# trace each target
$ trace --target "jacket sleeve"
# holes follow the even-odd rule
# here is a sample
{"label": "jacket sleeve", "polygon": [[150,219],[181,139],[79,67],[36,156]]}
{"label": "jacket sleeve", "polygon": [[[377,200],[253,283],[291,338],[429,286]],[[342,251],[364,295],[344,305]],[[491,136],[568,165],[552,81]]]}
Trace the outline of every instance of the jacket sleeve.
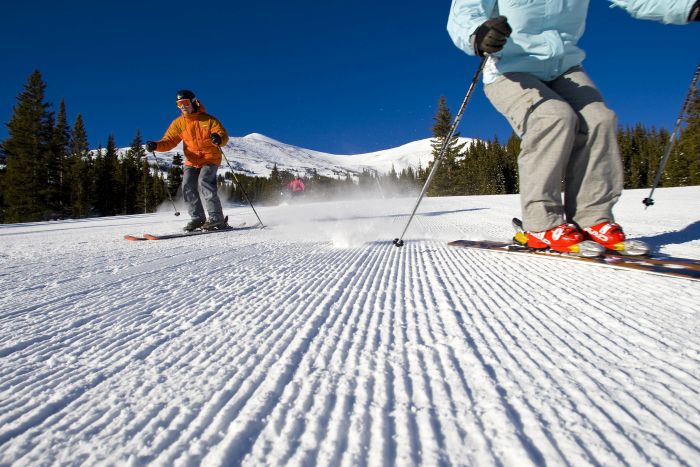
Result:
{"label": "jacket sleeve", "polygon": [[220,122],[216,118],[212,117],[211,133],[218,133],[222,140],[221,146],[226,145],[229,140],[228,134],[226,130]]}
{"label": "jacket sleeve", "polygon": [[696,0],[609,0],[613,5],[625,9],[635,18],[643,19],[654,20],[669,24],[686,24],[692,7]]}
{"label": "jacket sleeve", "polygon": [[453,0],[448,19],[447,30],[455,45],[469,55],[476,55],[471,37],[479,26],[491,17],[496,6],[497,0]]}
{"label": "jacket sleeve", "polygon": [[182,129],[179,123],[181,118],[176,118],[169,127],[161,140],[157,142],[157,146],[156,150],[160,152],[168,151],[172,149],[179,144],[182,139],[181,135]]}

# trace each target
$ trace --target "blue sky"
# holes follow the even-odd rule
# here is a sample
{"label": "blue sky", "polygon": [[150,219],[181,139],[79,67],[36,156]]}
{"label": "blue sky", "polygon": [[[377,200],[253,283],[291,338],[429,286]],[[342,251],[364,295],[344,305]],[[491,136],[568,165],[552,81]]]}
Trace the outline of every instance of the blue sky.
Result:
{"label": "blue sky", "polygon": [[[0,75],[0,139],[5,139],[12,108],[30,73],[39,68],[47,85],[46,98],[56,109],[61,99],[65,99],[71,125],[77,113],[83,114],[92,147],[103,143],[113,133],[119,146],[128,146],[139,128],[145,139],[160,139],[171,120],[179,114],[173,102],[176,89],[191,88],[234,137],[256,132],[301,147],[339,154],[371,152],[428,137],[439,95],[445,95],[450,108],[456,112],[479,61],[455,48],[445,29],[450,0],[328,0],[195,2],[141,0],[52,2],[42,0],[33,2],[13,2],[3,7],[3,25],[0,29],[0,53],[3,63]],[[592,0],[586,33],[581,43],[588,55],[584,64],[622,123],[672,128],[700,56],[700,23],[677,27],[633,19],[623,10],[610,9],[607,1]],[[506,139],[511,131],[505,119],[490,106],[479,86],[459,128],[462,136]]]}

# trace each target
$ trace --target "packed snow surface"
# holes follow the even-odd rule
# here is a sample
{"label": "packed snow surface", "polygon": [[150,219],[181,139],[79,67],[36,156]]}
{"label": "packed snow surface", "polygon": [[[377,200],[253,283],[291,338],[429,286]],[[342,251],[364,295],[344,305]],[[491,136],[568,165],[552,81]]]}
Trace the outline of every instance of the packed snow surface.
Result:
{"label": "packed snow surface", "polygon": [[[177,232],[187,220],[165,207],[157,214],[0,226],[0,465],[402,465],[700,465],[700,282],[565,260],[449,247],[447,241],[458,239],[508,240],[511,217],[519,213],[518,196],[425,198],[400,249],[390,244],[401,232],[416,198],[341,201],[256,208],[267,227],[174,240],[129,242],[122,235]],[[616,211],[629,236],[646,240],[659,252],[700,259],[700,187],[657,190],[655,206],[644,210],[642,191],[626,191]],[[254,224],[255,216],[248,206],[227,206],[230,222]]]}

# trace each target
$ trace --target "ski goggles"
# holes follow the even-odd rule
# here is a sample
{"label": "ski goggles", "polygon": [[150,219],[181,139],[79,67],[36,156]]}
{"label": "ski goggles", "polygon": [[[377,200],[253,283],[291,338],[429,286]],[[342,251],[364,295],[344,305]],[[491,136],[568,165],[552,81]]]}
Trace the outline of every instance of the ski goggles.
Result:
{"label": "ski goggles", "polygon": [[176,103],[177,107],[184,110],[189,110],[189,111],[193,110],[193,104],[191,99],[180,99],[176,101]]}

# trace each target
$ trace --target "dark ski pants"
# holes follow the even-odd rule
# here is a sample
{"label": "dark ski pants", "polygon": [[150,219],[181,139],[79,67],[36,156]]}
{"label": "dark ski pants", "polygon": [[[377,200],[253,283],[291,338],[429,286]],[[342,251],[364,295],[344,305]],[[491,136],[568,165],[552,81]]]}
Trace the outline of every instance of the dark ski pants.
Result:
{"label": "dark ski pants", "polygon": [[[616,136],[617,124],[616,116],[605,104],[599,91],[581,67],[574,67],[553,81],[544,82],[527,73],[508,73],[485,86],[485,93],[496,109],[506,117],[514,130],[522,139],[518,162],[521,204],[524,229],[535,232],[547,230],[565,222],[576,222],[582,229],[604,221],[614,222],[612,210],[619,198],[623,187],[623,169]],[[564,186],[564,199],[562,203],[562,181]]]}
{"label": "dark ski pants", "polygon": [[[188,208],[188,212],[192,219],[197,219],[206,220],[205,207],[210,221],[219,221],[223,220],[223,215],[222,206],[217,193],[217,177],[218,165],[206,165],[201,168],[197,168],[185,165],[183,179],[183,196]],[[204,205],[202,202],[203,197]]]}

